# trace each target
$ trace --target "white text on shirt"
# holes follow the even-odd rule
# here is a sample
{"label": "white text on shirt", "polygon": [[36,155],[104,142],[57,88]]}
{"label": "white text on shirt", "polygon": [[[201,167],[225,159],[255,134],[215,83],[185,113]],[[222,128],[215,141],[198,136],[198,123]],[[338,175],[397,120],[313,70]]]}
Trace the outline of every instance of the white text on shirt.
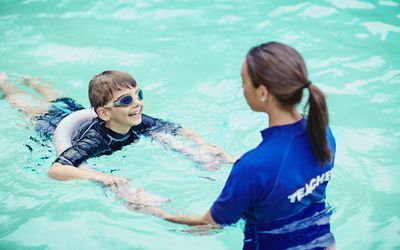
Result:
{"label": "white text on shirt", "polygon": [[293,203],[297,200],[297,201],[301,201],[302,198],[312,193],[314,189],[324,182],[327,182],[332,178],[333,174],[333,170],[330,170],[326,172],[311,179],[309,183],[306,183],[304,187],[299,188],[297,191],[290,195],[289,194],[288,198],[292,204]]}

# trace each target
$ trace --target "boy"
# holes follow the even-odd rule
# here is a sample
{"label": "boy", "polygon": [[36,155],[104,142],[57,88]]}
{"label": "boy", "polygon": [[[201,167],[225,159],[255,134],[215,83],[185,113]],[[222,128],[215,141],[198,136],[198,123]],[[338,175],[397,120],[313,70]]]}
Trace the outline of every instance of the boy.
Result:
{"label": "boy", "polygon": [[[192,131],[182,128],[178,125],[142,114],[143,106],[143,91],[137,87],[135,79],[125,72],[113,71],[105,71],[93,77],[89,85],[89,100],[98,117],[80,125],[74,136],[72,147],[68,148],[55,160],[48,173],[50,177],[60,180],[82,179],[95,180],[105,185],[120,186],[129,182],[127,178],[104,173],[98,171],[78,168],[80,164],[90,158],[112,153],[121,148],[138,140],[140,135],[153,136],[159,140],[163,140],[160,132],[174,135],[181,134],[199,144],[199,151],[218,158],[217,163],[230,163],[234,161],[222,150],[215,146],[210,145]],[[82,105],[76,104],[71,98],[59,98],[56,92],[26,78],[23,83],[33,88],[43,95],[48,103],[34,97],[34,102],[27,103],[22,97],[28,94],[14,86],[5,83],[6,74],[2,73],[0,77],[0,87],[10,102],[26,113],[34,116],[35,127],[38,132],[46,137],[50,137],[60,120],[69,114],[77,110],[83,109]],[[164,141],[172,147],[187,154],[191,152],[180,145],[172,143],[170,139]],[[35,102],[40,105],[33,106]]]}

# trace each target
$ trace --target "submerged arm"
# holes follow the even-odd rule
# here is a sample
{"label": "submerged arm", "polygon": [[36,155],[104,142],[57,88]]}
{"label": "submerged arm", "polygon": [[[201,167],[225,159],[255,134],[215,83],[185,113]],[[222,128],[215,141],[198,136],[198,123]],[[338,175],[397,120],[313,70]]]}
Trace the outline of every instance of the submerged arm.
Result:
{"label": "submerged arm", "polygon": [[207,143],[204,138],[203,138],[193,130],[188,128],[180,128],[178,131],[179,134],[194,142],[199,145],[202,145],[207,144]]}
{"label": "submerged arm", "polygon": [[236,159],[232,157],[219,147],[208,143],[199,135],[191,129],[183,128],[178,124],[160,119],[151,117],[146,115],[142,115],[142,123],[134,128],[137,133],[149,136],[162,144],[187,156],[192,160],[202,164],[203,168],[207,169],[214,170],[215,166],[227,163],[233,163]]}
{"label": "submerged arm", "polygon": [[237,159],[234,157],[230,156],[227,152],[217,145],[208,143],[205,139],[195,132],[194,130],[186,128],[182,128],[178,130],[178,134],[179,134],[188,139],[196,143],[199,148],[199,152],[202,156],[204,158],[208,158],[218,163],[234,163]]}
{"label": "submerged arm", "polygon": [[[186,155],[194,161],[201,163],[205,169],[206,168],[213,169],[215,166],[228,163],[234,163],[236,160],[236,158],[230,156],[229,154],[219,147],[215,145],[207,143],[204,138],[203,138],[191,129],[183,128],[178,128],[175,132],[175,134],[156,132],[152,133],[152,138],[174,150]],[[186,141],[186,142],[181,138],[191,141],[193,145]]]}
{"label": "submerged arm", "polygon": [[216,223],[212,217],[210,210],[207,211],[203,216],[187,215],[175,215],[170,213],[159,207],[146,207],[146,212],[153,214],[153,215],[174,223],[188,225],[192,226],[201,225],[210,225],[216,228],[220,228],[220,225]]}
{"label": "submerged arm", "polygon": [[213,219],[211,215],[210,210],[208,210],[204,216],[200,217],[201,216],[185,215],[176,215],[170,214],[163,218],[166,220],[175,223],[180,224],[193,225],[191,226],[198,225],[211,225],[215,226],[220,227]]}

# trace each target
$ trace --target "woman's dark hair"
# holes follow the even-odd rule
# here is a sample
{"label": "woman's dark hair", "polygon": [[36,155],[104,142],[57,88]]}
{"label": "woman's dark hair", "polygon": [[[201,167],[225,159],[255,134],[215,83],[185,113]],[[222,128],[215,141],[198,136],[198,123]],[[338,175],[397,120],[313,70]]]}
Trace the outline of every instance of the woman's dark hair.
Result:
{"label": "woman's dark hair", "polygon": [[306,65],[301,55],[294,49],[287,45],[276,42],[270,42],[252,48],[248,53],[246,59],[247,67],[249,75],[255,88],[263,85],[275,96],[282,108],[290,110],[301,101],[303,94],[303,89],[308,88],[309,92],[309,97],[305,109],[308,107],[307,127],[312,149],[318,161],[324,166],[327,162],[331,160],[331,152],[327,140],[328,112],[324,93],[309,81]]}

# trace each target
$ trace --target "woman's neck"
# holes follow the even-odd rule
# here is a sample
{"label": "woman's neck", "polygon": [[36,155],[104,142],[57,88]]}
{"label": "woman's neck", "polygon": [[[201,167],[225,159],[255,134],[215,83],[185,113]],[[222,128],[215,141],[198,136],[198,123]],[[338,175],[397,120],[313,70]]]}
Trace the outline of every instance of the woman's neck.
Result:
{"label": "woman's neck", "polygon": [[286,125],[292,124],[298,121],[303,117],[299,114],[296,108],[293,108],[291,111],[276,109],[270,112],[268,112],[269,120],[269,127],[277,126]]}

